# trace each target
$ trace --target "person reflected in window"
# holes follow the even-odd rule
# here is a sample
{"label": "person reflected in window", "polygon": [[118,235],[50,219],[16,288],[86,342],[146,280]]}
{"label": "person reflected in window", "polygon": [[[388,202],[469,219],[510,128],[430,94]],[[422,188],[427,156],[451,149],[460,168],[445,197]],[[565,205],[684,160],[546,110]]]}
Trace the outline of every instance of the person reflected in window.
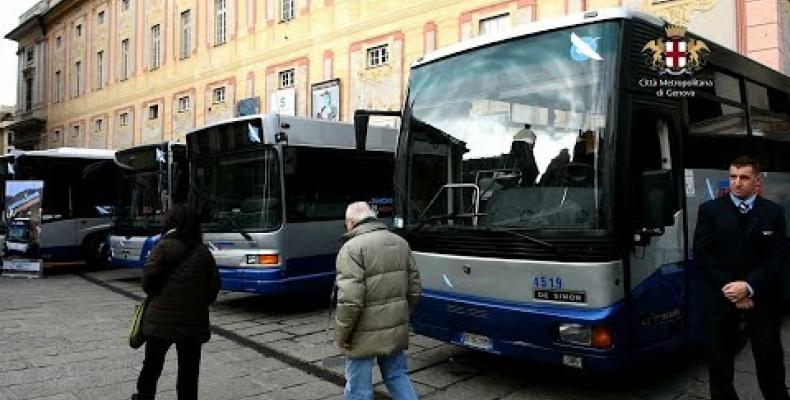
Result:
{"label": "person reflected in window", "polygon": [[562,186],[563,182],[563,175],[565,172],[570,161],[570,156],[568,148],[562,148],[558,155],[552,159],[540,180],[539,185],[542,186]]}
{"label": "person reflected in window", "polygon": [[534,186],[538,174],[538,170],[534,155],[534,147],[536,139],[536,135],[531,129],[531,124],[525,124],[523,129],[519,130],[514,136],[511,144],[510,155],[510,166],[515,169],[521,172],[520,186]]}
{"label": "person reflected in window", "polygon": [[589,165],[593,165],[594,145],[594,135],[593,131],[581,131],[580,129],[573,152],[573,163],[583,163]]}

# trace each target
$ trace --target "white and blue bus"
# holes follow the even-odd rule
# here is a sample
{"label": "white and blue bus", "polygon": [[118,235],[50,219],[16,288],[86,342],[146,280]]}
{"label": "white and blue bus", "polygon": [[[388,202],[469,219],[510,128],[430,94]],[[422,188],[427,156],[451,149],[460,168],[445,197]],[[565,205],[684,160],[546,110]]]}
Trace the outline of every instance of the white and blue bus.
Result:
{"label": "white and blue bus", "polygon": [[384,218],[392,209],[392,167],[396,136],[395,129],[374,128],[365,140],[357,141],[351,124],[269,114],[234,119],[191,131],[187,135],[187,152],[190,168],[190,201],[202,214],[204,238],[219,265],[223,290],[273,295],[328,291],[334,282],[334,262],[344,230],[345,208],[350,202],[363,200],[373,204]]}
{"label": "white and blue bus", "polygon": [[[95,267],[103,266],[106,262],[108,254],[106,243],[117,194],[118,170],[113,161],[115,151],[107,150],[72,148],[58,148],[46,150],[28,151],[16,155],[13,164],[13,180],[26,181],[43,181],[43,199],[41,213],[41,232],[30,233],[30,223],[23,218],[11,218],[7,224],[17,228],[9,230],[6,237],[4,256],[42,259],[44,268],[68,265],[85,264]],[[37,245],[30,245],[33,237],[39,237]]]}
{"label": "white and blue bus", "polygon": [[121,172],[121,185],[117,208],[110,237],[111,264],[115,267],[132,268],[143,268],[148,255],[158,241],[164,222],[164,214],[172,205],[186,201],[188,189],[188,164],[186,158],[186,144],[176,142],[164,142],[159,144],[141,145],[117,151],[115,155],[115,161]]}
{"label": "white and blue bus", "polygon": [[[617,8],[585,13],[559,20],[535,22],[501,33],[479,37],[426,55],[413,64],[396,154],[394,226],[413,248],[423,283],[423,295],[412,318],[414,332],[473,349],[540,362],[598,371],[618,369],[677,350],[701,338],[699,278],[691,252],[698,205],[727,191],[729,162],[744,153],[760,159],[766,174],[763,196],[790,208],[790,78],[707,40],[707,63],[691,77],[656,73],[648,43],[668,36],[661,19]],[[354,120],[362,133],[368,116],[388,112],[358,111]],[[687,45],[693,40],[706,40],[689,34]]]}

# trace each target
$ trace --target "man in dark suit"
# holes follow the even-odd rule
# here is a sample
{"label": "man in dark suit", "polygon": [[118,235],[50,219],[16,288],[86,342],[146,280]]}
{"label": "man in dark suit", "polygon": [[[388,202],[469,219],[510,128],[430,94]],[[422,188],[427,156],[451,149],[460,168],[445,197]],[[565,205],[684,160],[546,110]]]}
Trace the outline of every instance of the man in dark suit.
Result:
{"label": "man in dark suit", "polygon": [[761,182],[761,171],[759,162],[743,155],[730,164],[730,194],[700,205],[694,240],[694,252],[707,289],[704,294],[708,323],[710,392],[712,400],[738,400],[733,386],[734,362],[738,327],[741,321],[745,321],[752,345],[760,390],[766,400],[789,400],[785,382],[784,356],[780,338],[780,306],[781,300],[779,247],[785,235],[785,219],[782,207],[757,195],[757,189]]}

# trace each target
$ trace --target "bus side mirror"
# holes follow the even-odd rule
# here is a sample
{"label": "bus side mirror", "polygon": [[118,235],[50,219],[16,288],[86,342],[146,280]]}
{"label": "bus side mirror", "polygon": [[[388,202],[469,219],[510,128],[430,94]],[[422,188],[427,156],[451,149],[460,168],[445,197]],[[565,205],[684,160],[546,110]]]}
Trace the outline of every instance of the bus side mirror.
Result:
{"label": "bus side mirror", "polygon": [[672,175],[670,170],[652,170],[643,172],[642,177],[643,220],[642,227],[647,231],[653,230],[662,232],[664,227],[673,225],[674,221],[673,192],[673,188]]}
{"label": "bus side mirror", "polygon": [[366,148],[366,142],[368,130],[370,116],[380,116],[401,117],[401,111],[373,110],[363,110],[359,109],[354,111],[354,124],[356,143],[356,149],[363,152]]}
{"label": "bus side mirror", "polygon": [[370,114],[363,112],[363,110],[356,110],[354,114],[354,124],[356,143],[356,149],[359,150],[364,151],[366,146],[367,133],[369,122]]}

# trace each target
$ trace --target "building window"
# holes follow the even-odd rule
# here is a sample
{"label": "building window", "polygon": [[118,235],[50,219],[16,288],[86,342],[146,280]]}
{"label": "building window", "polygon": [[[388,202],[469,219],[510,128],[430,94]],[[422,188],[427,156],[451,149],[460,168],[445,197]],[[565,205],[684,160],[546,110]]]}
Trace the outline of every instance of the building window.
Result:
{"label": "building window", "polygon": [[281,0],[281,21],[288,21],[294,19],[295,14],[294,11],[295,5],[293,0]]}
{"label": "building window", "polygon": [[120,126],[127,126],[128,124],[129,114],[125,112],[126,113],[121,113],[119,117],[119,122]]}
{"label": "building window", "polygon": [[103,25],[105,17],[105,13],[104,11],[100,11],[97,15],[97,25]]}
{"label": "building window", "polygon": [[480,35],[484,35],[503,31],[509,28],[509,13],[499,15],[479,20],[479,29]]}
{"label": "building window", "polygon": [[82,28],[81,24],[77,24],[75,28],[75,33],[77,37],[81,37],[82,32]]}
{"label": "building window", "polygon": [[94,123],[94,131],[97,132],[101,132],[103,129],[103,120],[101,119],[96,119]]}
{"label": "building window", "polygon": [[213,103],[217,104],[218,103],[223,103],[225,100],[226,88],[224,87],[221,87],[213,89],[212,95],[213,99]]}
{"label": "building window", "polygon": [[226,43],[226,31],[227,25],[226,0],[215,0],[215,45],[220,45]]}
{"label": "building window", "polygon": [[181,31],[180,54],[180,58],[183,59],[189,58],[191,54],[191,13],[189,9],[181,13]]}
{"label": "building window", "polygon": [[33,82],[33,81],[32,77],[28,77],[25,81],[25,111],[30,111],[32,108]]}
{"label": "building window", "polygon": [[389,59],[388,45],[382,45],[377,47],[369,48],[367,51],[368,68],[373,68],[378,67],[384,65],[388,63]]}
{"label": "building window", "polygon": [[159,115],[158,110],[159,110],[158,105],[152,105],[148,107],[148,118],[152,120],[153,119],[157,119]]}
{"label": "building window", "polygon": [[156,24],[151,29],[151,52],[150,69],[152,70],[160,68],[160,25]]}
{"label": "building window", "polygon": [[104,71],[103,58],[104,52],[99,50],[96,54],[96,88],[99,89],[103,88],[104,80]]}
{"label": "building window", "polygon": [[121,0],[121,5],[122,11],[128,11],[130,6],[130,0]]}
{"label": "building window", "polygon": [[179,113],[188,112],[190,108],[190,97],[188,96],[183,96],[178,98],[178,111]]}
{"label": "building window", "polygon": [[73,127],[73,137],[76,138],[80,136],[80,126],[76,125],[74,126]]}
{"label": "building window", "polygon": [[53,142],[58,142],[60,141],[60,137],[61,133],[59,130],[55,130],[54,132],[53,130]]}
{"label": "building window", "polygon": [[290,69],[288,70],[282,71],[279,73],[279,77],[280,89],[286,88],[290,88],[294,86],[294,69]]}
{"label": "building window", "polygon": [[120,80],[124,81],[128,79],[129,75],[129,39],[124,39],[121,43],[121,73]]}
{"label": "building window", "polygon": [[61,36],[57,36],[56,41],[56,47],[59,48],[60,48],[62,43],[62,39]]}
{"label": "building window", "polygon": [[33,49],[28,49],[26,52],[26,61],[28,65],[29,65],[33,64],[34,60],[34,53]]}
{"label": "building window", "polygon": [[55,72],[55,76],[53,88],[53,98],[55,103],[59,103],[61,99],[61,71],[59,70]]}
{"label": "building window", "polygon": [[79,97],[81,93],[81,62],[77,61],[74,66],[75,78],[75,97]]}

